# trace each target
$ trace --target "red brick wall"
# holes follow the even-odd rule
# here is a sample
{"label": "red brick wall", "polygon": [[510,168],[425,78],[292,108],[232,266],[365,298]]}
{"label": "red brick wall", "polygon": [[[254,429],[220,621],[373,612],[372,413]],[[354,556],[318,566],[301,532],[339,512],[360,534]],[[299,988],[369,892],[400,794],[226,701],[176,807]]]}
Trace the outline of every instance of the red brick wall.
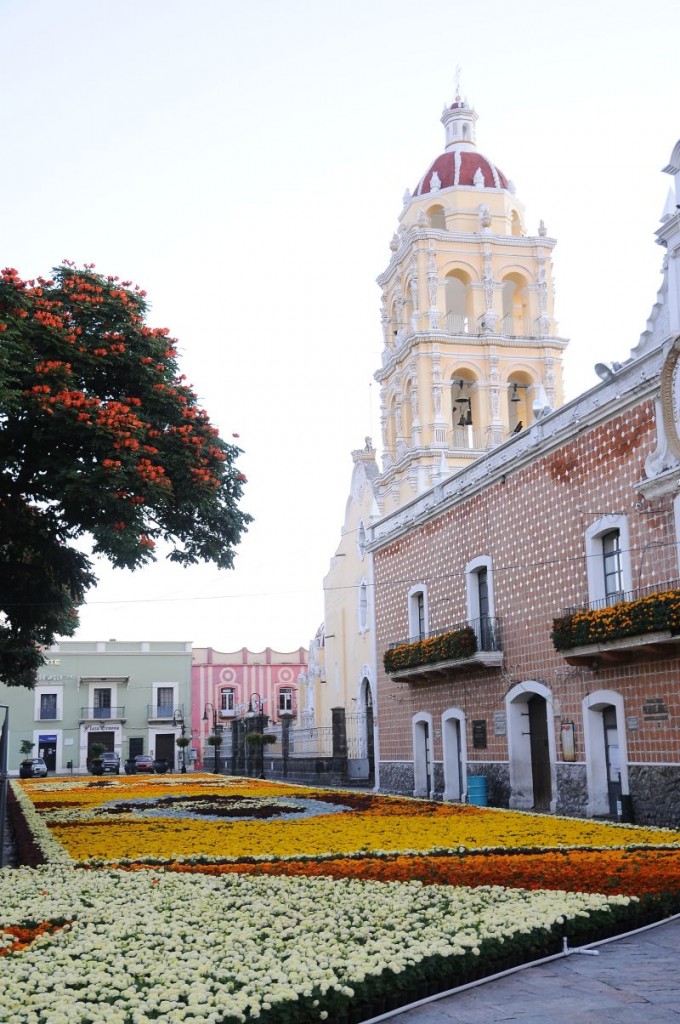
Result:
{"label": "red brick wall", "polygon": [[[588,602],[585,532],[605,512],[628,516],[633,588],[639,588],[679,577],[671,495],[641,503],[634,486],[644,478],[644,460],[656,446],[653,402],[644,402],[605,424],[580,435],[560,449],[514,472],[510,452],[506,478],[375,552],[375,598],[379,685],[380,760],[413,760],[411,718],[417,711],[431,711],[435,720],[434,759],[443,758],[437,721],[447,707],[461,707],[468,719],[487,718],[488,749],[473,751],[468,727],[468,759],[506,761],[508,756],[506,737],[494,737],[493,712],[505,710],[504,695],[516,683],[532,679],[543,683],[554,692],[557,733],[563,720],[576,722],[576,760],[584,760],[581,700],[591,691],[610,688],[624,696],[626,717],[639,717],[639,731],[627,731],[629,761],[664,762],[680,760],[680,720],[674,720],[680,680],[680,658],[675,656],[607,668],[570,667],[549,640],[553,617],[568,607]],[[434,683],[396,683],[383,672],[382,657],[388,643],[408,638],[407,592],[416,583],[428,584],[429,630],[437,630],[467,619],[465,566],[477,556],[491,556],[494,575],[495,614],[501,618],[505,669],[484,669],[456,672]],[[645,721],[644,703],[659,697],[670,709],[669,721]]]}

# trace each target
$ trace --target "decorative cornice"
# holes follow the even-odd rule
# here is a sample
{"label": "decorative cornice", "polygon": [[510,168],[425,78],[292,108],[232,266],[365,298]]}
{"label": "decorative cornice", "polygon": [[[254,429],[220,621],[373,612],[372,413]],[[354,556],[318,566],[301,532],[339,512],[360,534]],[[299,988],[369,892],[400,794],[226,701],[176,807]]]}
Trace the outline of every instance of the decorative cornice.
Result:
{"label": "decorative cornice", "polygon": [[405,230],[400,246],[392,255],[388,266],[376,280],[380,287],[385,287],[401,263],[407,256],[409,250],[415,242],[432,240],[460,244],[470,247],[479,247],[488,242],[496,246],[506,246],[511,249],[523,249],[544,248],[552,250],[557,243],[556,239],[537,236],[512,236],[487,233],[452,232],[441,229],[412,227]]}
{"label": "decorative cornice", "polygon": [[537,421],[520,434],[478,457],[472,465],[463,468],[444,481],[374,524],[369,531],[368,550],[374,551],[402,536],[415,526],[430,520],[463,503],[492,484],[504,481],[508,474],[523,469],[573,440],[579,435],[595,427],[658,393],[660,375],[664,354],[663,349],[657,348],[624,367],[609,381],[601,383],[547,416]]}
{"label": "decorative cornice", "polygon": [[473,334],[456,335],[440,330],[412,332],[397,350],[392,350],[386,355],[387,350],[383,350],[383,366],[375,372],[374,379],[380,383],[384,380],[413,353],[414,348],[422,343],[437,343],[444,342],[449,346],[458,346],[467,350],[478,348],[482,349],[492,346],[503,348],[521,348],[538,349],[550,348],[564,350],[569,343],[568,339],[546,335],[538,338],[518,337],[496,334],[471,335]]}

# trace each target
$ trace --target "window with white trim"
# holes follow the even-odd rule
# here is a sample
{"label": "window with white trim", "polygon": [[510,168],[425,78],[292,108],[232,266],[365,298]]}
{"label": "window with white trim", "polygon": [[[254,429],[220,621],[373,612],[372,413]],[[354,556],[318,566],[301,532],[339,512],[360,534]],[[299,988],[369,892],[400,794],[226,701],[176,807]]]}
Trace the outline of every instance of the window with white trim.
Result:
{"label": "window with white trim", "polygon": [[632,589],[631,581],[630,546],[627,517],[613,514],[601,517],[587,529],[585,537],[589,602],[611,605],[624,600],[625,594]]}
{"label": "window with white trim", "polygon": [[57,713],[57,692],[45,692],[40,694],[40,702],[39,717],[41,721],[50,720],[56,720],[58,716]]}
{"label": "window with white trim", "polygon": [[366,551],[366,530],[364,522],[360,521],[357,528],[357,534],[356,541],[359,555],[362,560],[364,559]]}
{"label": "window with white trim", "polygon": [[358,609],[359,631],[364,633],[368,628],[368,583],[363,579],[359,585],[358,596]]}
{"label": "window with white trim", "polygon": [[414,641],[425,638],[429,628],[429,617],[427,593],[427,587],[422,583],[410,589],[408,596],[408,608],[409,640]]}
{"label": "window with white trim", "polygon": [[292,713],[294,709],[293,704],[293,687],[281,687],[278,692],[278,706],[279,714],[284,713]]}
{"label": "window with white trim", "polygon": [[621,551],[621,537],[619,529],[604,534],[601,539],[602,546],[605,598],[608,604],[622,600],[623,594]]}
{"label": "window with white trim", "polygon": [[479,649],[489,651],[497,649],[496,621],[495,617],[492,561],[489,556],[479,556],[466,565],[466,582],[468,618],[477,636]]}
{"label": "window with white trim", "polygon": [[228,687],[220,689],[220,712],[224,715],[233,715],[235,710],[235,692],[234,688]]}

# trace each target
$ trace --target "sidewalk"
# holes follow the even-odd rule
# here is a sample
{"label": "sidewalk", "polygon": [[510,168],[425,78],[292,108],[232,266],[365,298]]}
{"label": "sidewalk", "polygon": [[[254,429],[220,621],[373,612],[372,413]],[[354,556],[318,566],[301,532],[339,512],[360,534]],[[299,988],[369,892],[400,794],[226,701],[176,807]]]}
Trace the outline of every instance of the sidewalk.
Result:
{"label": "sidewalk", "polygon": [[524,970],[389,1017],[397,1024],[496,1024],[515,1022],[522,1024],[672,1024],[680,1024],[680,918],[592,948],[598,950],[598,956],[577,954]]}

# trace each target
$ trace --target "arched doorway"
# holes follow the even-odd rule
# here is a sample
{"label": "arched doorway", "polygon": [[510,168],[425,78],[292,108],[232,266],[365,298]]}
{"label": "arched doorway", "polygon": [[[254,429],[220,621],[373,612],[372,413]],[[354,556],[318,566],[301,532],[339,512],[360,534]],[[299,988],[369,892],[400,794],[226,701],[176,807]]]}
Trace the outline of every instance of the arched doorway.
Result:
{"label": "arched doorway", "polygon": [[372,689],[368,677],[364,676],[361,681],[360,692],[360,703],[362,734],[362,752],[366,758],[367,778],[370,784],[375,780],[375,751],[374,728],[374,715]]}
{"label": "arched doorway", "polygon": [[604,816],[621,817],[622,796],[629,794],[627,749],[624,725],[625,721],[623,698],[617,692],[604,690],[590,693],[583,701],[584,739],[588,796],[587,813],[592,816]]}
{"label": "arched doorway", "polygon": [[434,785],[432,755],[432,717],[430,713],[422,712],[414,716],[413,721],[414,784],[414,796],[428,798],[432,797]]}
{"label": "arched doorway", "polygon": [[458,709],[449,709],[442,714],[444,789],[443,800],[461,802],[466,798],[467,782],[467,754],[465,720],[465,713]]}
{"label": "arched doorway", "polygon": [[556,804],[555,754],[552,694],[543,684],[533,681],[527,681],[512,688],[506,696],[506,703],[508,726],[509,768],[511,791],[509,806],[520,809],[532,809],[540,811],[554,811]]}

